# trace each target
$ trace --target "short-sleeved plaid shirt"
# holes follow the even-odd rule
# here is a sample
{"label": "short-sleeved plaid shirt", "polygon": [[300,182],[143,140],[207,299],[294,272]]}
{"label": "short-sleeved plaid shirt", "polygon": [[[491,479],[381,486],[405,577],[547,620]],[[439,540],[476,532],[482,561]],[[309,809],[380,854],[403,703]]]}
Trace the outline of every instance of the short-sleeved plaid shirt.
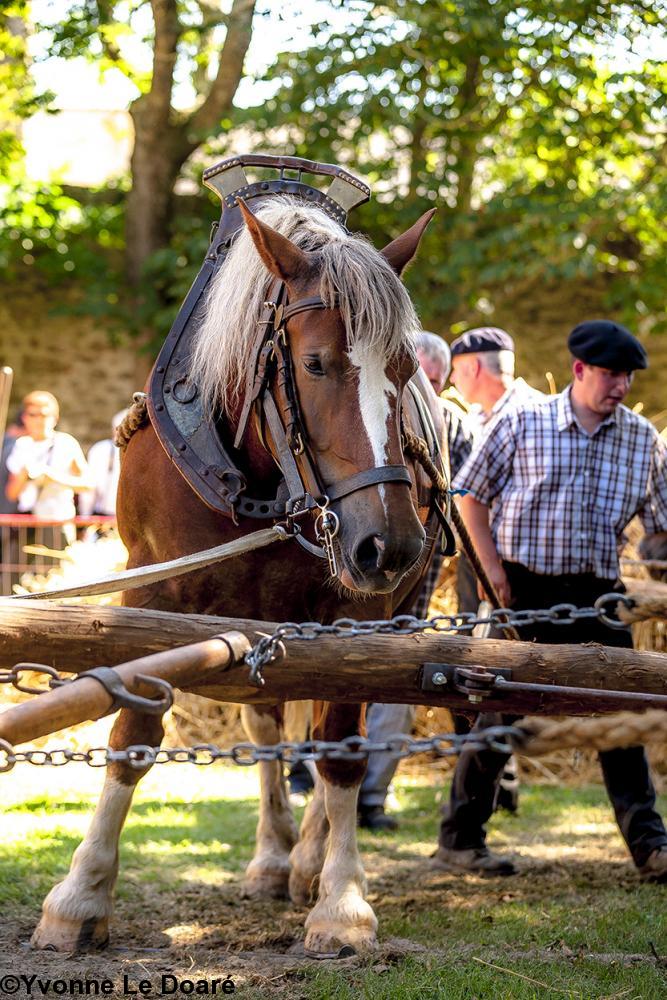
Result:
{"label": "short-sleeved plaid shirt", "polygon": [[521,564],[537,573],[555,575],[591,572],[603,579],[615,579],[619,571],[618,555],[626,525],[638,513],[647,532],[667,531],[667,449],[653,425],[621,404],[590,436],[578,422],[572,410],[570,388],[539,403],[530,403],[501,417],[483,443],[475,450],[454,479],[454,487],[467,489],[475,499],[491,508],[490,527],[500,558]]}
{"label": "short-sleeved plaid shirt", "polygon": [[465,418],[466,426],[471,433],[475,447],[479,445],[490,432],[498,419],[512,410],[532,402],[543,402],[548,398],[545,394],[529,385],[523,378],[519,377],[514,379],[509,387],[488,412],[483,410],[479,404],[474,404]]}

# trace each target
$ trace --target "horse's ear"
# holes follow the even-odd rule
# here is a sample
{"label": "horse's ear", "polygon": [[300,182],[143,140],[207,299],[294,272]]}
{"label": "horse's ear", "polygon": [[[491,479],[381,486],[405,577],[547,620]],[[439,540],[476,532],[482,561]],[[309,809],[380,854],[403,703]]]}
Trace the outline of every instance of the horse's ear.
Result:
{"label": "horse's ear", "polygon": [[380,251],[398,275],[400,276],[415,254],[424,231],[437,209],[433,208],[423,214],[415,224]]}
{"label": "horse's ear", "polygon": [[259,219],[253,214],[241,198],[237,198],[237,202],[256,248],[265,265],[270,272],[284,281],[289,281],[295,278],[305,276],[312,268],[307,254],[298,248],[295,244]]}

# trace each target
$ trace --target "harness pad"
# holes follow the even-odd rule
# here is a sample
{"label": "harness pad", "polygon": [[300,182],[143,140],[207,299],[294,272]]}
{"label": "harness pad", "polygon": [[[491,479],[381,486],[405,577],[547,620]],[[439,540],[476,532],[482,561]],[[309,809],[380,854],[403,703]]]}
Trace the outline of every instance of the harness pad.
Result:
{"label": "harness pad", "polygon": [[[174,464],[201,500],[214,510],[227,516],[280,517],[286,513],[284,499],[256,500],[244,496],[245,479],[225,447],[214,423],[204,411],[198,388],[189,376],[189,363],[196,333],[203,319],[207,285],[222,265],[236,235],[245,225],[236,200],[255,201],[254,210],[268,197],[283,193],[299,197],[309,204],[316,204],[344,226],[348,210],[370,198],[370,189],[360,180],[340,167],[293,157],[278,157],[254,154],[226,160],[204,171],[204,183],[218,194],[222,202],[221,219],[213,228],[211,242],[202,266],[183,303],[161,350],[150,377],[147,404],[151,422],[160,442]],[[244,166],[279,169],[279,178],[248,183]],[[303,172],[333,178],[329,190],[323,191],[301,181]],[[256,366],[257,359],[249,359],[249,364]]]}

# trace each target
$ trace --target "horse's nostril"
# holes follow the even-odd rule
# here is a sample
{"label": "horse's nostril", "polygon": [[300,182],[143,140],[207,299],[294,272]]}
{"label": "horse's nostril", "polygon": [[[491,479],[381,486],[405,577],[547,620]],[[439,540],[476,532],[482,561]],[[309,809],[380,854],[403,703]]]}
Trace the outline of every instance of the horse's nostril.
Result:
{"label": "horse's nostril", "polygon": [[364,572],[375,570],[381,567],[382,557],[386,548],[384,540],[379,535],[369,535],[362,540],[357,547],[355,554],[355,561],[358,568]]}
{"label": "horse's nostril", "polygon": [[354,551],[354,559],[357,569],[365,575],[372,576],[379,572],[384,574],[390,581],[398,573],[402,574],[412,565],[422,552],[424,534],[422,530],[421,535],[404,537],[400,540],[388,539],[382,534],[371,534],[361,540]]}

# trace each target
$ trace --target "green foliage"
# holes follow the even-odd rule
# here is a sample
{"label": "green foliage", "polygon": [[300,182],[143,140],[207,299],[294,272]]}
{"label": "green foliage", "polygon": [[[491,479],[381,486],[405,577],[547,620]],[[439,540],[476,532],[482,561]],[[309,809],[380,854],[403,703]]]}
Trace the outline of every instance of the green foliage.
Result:
{"label": "green foliage", "polygon": [[[0,236],[0,260],[12,276],[34,266],[47,281],[62,279],[63,268],[73,280],[60,308],[91,313],[111,324],[110,330],[139,333],[150,351],[161,342],[202,259],[207,245],[211,222],[195,213],[206,211],[203,197],[192,216],[181,210],[184,199],[174,198],[172,215],[169,197],[150,200],[150,183],[144,183],[140,212],[127,210],[137,186],[130,180],[120,199],[112,191],[106,203],[102,192],[78,192],[76,198],[55,184],[49,188],[30,183],[17,165],[0,186],[0,220],[6,224]],[[171,98],[177,85],[200,112],[218,83],[217,65],[230,16],[221,5],[189,0],[160,4],[152,10],[144,0],[75,0],[63,10],[61,5],[48,2],[31,7],[34,24],[30,25],[26,3],[17,4],[16,23],[22,38],[30,27],[40,35],[40,58],[87,59],[95,64],[103,78],[110,68],[120,72],[135,86],[137,98],[129,103],[137,142],[143,141],[144,178],[168,188],[191,150],[216,124],[177,109]],[[150,173],[149,158],[171,165],[171,171]],[[140,251],[126,254],[125,273],[133,279],[128,286],[117,251],[130,251],[139,245]],[[155,62],[153,50],[160,36],[161,50]],[[136,220],[139,216],[144,227],[137,240]],[[134,278],[140,274],[141,288],[136,288]],[[223,75],[222,89],[232,84]],[[141,240],[148,233],[151,241]]]}
{"label": "green foliage", "polygon": [[26,0],[13,0],[0,6],[0,177],[12,162],[20,159],[23,153],[19,131],[21,122],[48,105],[52,96],[49,92],[39,96],[35,91],[28,71],[25,22],[27,7]]}
{"label": "green foliage", "polygon": [[[148,93],[152,83],[151,56],[155,41],[155,29],[146,0],[72,0],[67,6],[66,16],[62,18],[62,8],[53,9],[47,2],[35,7],[36,29],[42,31],[47,38],[49,55],[67,59],[83,57],[97,65],[102,75],[112,68],[119,71],[136,86],[138,95]],[[174,83],[189,82],[195,94],[199,95],[207,89],[220,50],[221,32],[227,22],[226,4],[206,2],[202,0],[177,0],[175,6],[177,43],[177,59],[173,76]],[[168,10],[172,4],[163,4],[164,10]]]}
{"label": "green foliage", "polygon": [[139,306],[133,322],[129,316],[130,329],[150,329],[151,337],[146,346],[148,351],[157,352],[177,315],[178,310],[204,259],[209,243],[211,221],[219,216],[219,205],[207,204],[207,199],[202,198],[195,215],[183,211],[174,219],[171,239],[168,246],[152,255],[147,261],[144,270]]}
{"label": "green foliage", "polygon": [[342,32],[321,24],[314,32],[314,44],[304,52],[286,54],[280,61],[282,88],[254,122],[259,130],[282,125],[296,154],[354,164],[374,183],[378,201],[362,213],[365,227],[377,237],[396,233],[432,202],[439,209],[410,282],[425,319],[437,329],[473,315],[478,301],[511,294],[514,287],[529,280],[589,280],[596,274],[608,281],[610,307],[629,317],[639,311],[664,311],[658,272],[667,247],[663,222],[667,199],[666,68],[649,55],[664,36],[665,3],[599,3],[594,0],[563,0],[547,5],[536,0],[517,5],[511,0],[433,0],[427,3],[398,0],[381,4],[359,0],[344,5],[349,15]]}
{"label": "green foliage", "polygon": [[20,139],[20,123],[40,110],[51,111],[52,93],[36,93],[31,79],[27,51],[29,5],[21,0],[15,0],[0,11],[0,114],[4,129],[0,142],[0,269],[7,280],[18,280],[36,268],[47,284],[64,288],[71,307],[77,300],[67,294],[77,284],[87,289],[87,312],[101,313],[103,301],[109,308],[115,295],[111,283],[114,278],[113,253],[122,247],[122,233],[119,229],[119,208],[107,192],[97,201],[92,193],[85,204],[56,183],[38,184],[27,176],[23,160],[24,152]]}
{"label": "green foliage", "polygon": [[[274,85],[276,95],[263,106],[235,110],[220,123],[220,137],[201,147],[206,158],[231,151],[239,125],[250,132],[250,146],[350,164],[371,182],[375,198],[351,220],[381,246],[432,204],[439,208],[408,281],[426,325],[444,331],[480,319],[490,305],[528,292],[540,283],[593,282],[606,290],[608,311],[633,326],[647,314],[664,323],[663,274],[667,245],[667,67],[654,56],[664,42],[665,0],[600,3],[596,0],[525,0],[520,6],[509,0],[331,0],[331,18],[313,26],[311,45],[282,55],[263,81]],[[57,186],[37,188],[20,177],[20,143],[11,127],[0,142],[0,162],[11,160],[0,191],[0,263],[16,272],[35,263],[48,278],[80,277],[89,308],[101,317],[111,313],[119,327],[154,331],[153,343],[159,343],[203,258],[212,216],[204,197],[181,202],[172,219],[169,242],[146,262],[139,301],[130,301],[120,268],[124,224],[122,200],[79,202]],[[66,58],[84,55],[105,71],[115,65],[145,94],[151,83],[145,58],[154,41],[152,21],[144,0],[74,0],[62,22],[48,3],[33,8],[53,54]],[[214,70],[226,17],[220,8],[197,0],[178,0],[179,37],[174,82],[189,84],[192,96],[203,94]],[[15,25],[25,18],[26,3],[16,0],[0,14],[0,39],[11,57],[0,64],[0,119],[11,124],[46,103],[30,89],[24,37]],[[200,166],[189,163],[182,175],[197,178]]]}

